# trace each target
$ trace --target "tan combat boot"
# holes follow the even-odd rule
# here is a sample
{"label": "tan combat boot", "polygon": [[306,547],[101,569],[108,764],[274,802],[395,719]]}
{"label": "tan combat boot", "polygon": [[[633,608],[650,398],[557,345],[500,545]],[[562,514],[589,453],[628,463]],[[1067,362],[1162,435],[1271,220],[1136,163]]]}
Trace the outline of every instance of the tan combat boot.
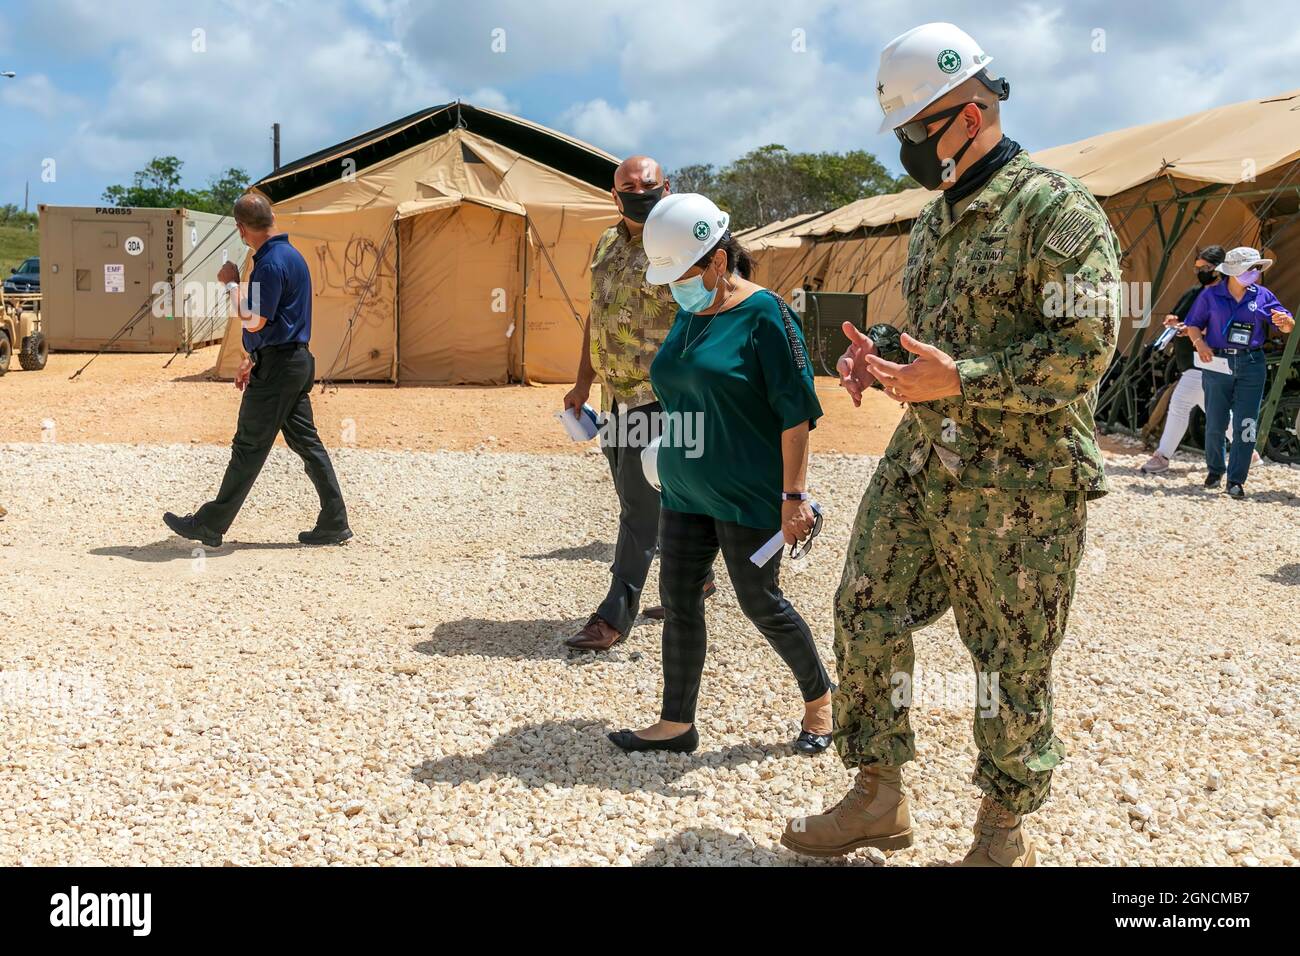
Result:
{"label": "tan combat boot", "polygon": [[1021,817],[1008,810],[986,795],[981,804],[975,827],[975,840],[966,856],[958,865],[966,867],[1026,867],[1035,865],[1035,848],[1022,836]]}
{"label": "tan combat boot", "polygon": [[791,820],[787,825],[780,842],[789,849],[808,855],[823,857],[841,856],[867,846],[889,851],[912,845],[912,833],[908,798],[901,793],[901,769],[873,766],[859,769],[855,784],[840,802],[823,814]]}

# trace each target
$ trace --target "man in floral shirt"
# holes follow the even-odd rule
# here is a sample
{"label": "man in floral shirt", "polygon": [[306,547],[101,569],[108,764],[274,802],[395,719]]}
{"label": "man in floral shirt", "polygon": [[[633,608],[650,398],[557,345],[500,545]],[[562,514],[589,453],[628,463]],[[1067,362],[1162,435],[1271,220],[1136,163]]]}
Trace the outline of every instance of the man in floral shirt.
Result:
{"label": "man in floral shirt", "polygon": [[[623,218],[600,237],[593,257],[591,303],[576,384],[565,398],[565,408],[577,416],[598,378],[602,386],[602,407],[609,416],[601,438],[620,503],[620,520],[609,592],[585,625],[567,644],[578,649],[606,650],[625,639],[638,613],[641,594],[656,549],[659,517],[659,494],[644,477],[639,454],[657,433],[659,407],[649,382],[649,368],[675,317],[676,309],[667,285],[653,286],[644,281],[647,262],[641,239],[644,223],[655,203],[670,191],[660,164],[647,156],[632,156],[616,168],[612,194]],[[652,607],[645,612],[648,617],[662,619],[662,607]],[[712,593],[712,580],[705,590]]]}

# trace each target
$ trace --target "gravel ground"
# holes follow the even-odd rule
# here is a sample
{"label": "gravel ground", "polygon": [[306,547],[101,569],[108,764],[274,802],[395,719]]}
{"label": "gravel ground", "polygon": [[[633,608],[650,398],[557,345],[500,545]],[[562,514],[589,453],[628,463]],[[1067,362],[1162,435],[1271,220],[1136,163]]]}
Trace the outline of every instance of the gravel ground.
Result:
{"label": "gravel ground", "polygon": [[[162,510],[188,511],[214,490],[227,453],[221,446],[0,444],[0,588],[0,755],[0,864],[531,863],[806,863],[777,844],[784,820],[836,801],[851,777],[832,754],[809,760],[789,750],[801,707],[793,680],[740,613],[726,584],[710,606],[711,649],[701,705],[702,748],[693,756],[618,753],[605,731],[647,723],[658,710],[660,625],[645,621],[610,655],[570,654],[561,645],[603,594],[615,528],[607,470],[596,456],[342,449],[335,456],[358,537],[349,547],[314,550],[287,543],[314,518],[314,499],[296,458],[278,448],[224,547],[204,554],[165,532]],[[1297,608],[1300,604],[1300,471],[1269,464],[1253,471],[1246,503],[1206,494],[1186,461],[1158,481],[1137,474],[1142,456],[1112,456],[1113,494],[1095,504],[1070,635],[1058,657],[1058,731],[1070,750],[1049,803],[1030,823],[1044,864],[1295,864],[1297,857]],[[917,635],[918,759],[906,772],[919,832],[915,847],[894,853],[859,852],[856,865],[936,864],[962,856],[975,813],[968,662],[949,615]],[[875,459],[817,455],[811,468],[816,493],[828,510],[827,528],[809,557],[786,568],[783,582],[831,661],[831,604],[849,524]]]}

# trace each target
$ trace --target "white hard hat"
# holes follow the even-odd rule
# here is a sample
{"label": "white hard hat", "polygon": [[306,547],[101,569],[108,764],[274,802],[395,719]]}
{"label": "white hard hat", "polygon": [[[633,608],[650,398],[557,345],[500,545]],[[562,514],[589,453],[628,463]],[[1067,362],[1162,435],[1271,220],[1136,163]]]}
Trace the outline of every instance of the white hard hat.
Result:
{"label": "white hard hat", "polygon": [[677,280],[717,244],[729,227],[730,217],[705,196],[693,193],[669,194],[655,204],[644,225],[642,241],[649,263],[645,278],[650,284],[661,285]]}
{"label": "white hard hat", "polygon": [[644,474],[648,483],[658,491],[662,490],[658,474],[657,459],[663,436],[657,436],[641,451],[641,462]]}
{"label": "white hard hat", "polygon": [[877,79],[877,94],[884,117],[878,131],[882,133],[896,128],[913,119],[929,105],[962,83],[984,70],[992,60],[972,37],[955,25],[943,22],[934,22],[915,27],[891,41],[882,52]]}

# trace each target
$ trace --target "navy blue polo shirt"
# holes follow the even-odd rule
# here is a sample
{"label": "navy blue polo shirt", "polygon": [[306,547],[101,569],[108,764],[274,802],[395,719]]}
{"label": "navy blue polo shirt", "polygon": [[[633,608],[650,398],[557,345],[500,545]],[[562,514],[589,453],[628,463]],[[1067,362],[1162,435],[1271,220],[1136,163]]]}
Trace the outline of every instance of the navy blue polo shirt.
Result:
{"label": "navy blue polo shirt", "polygon": [[305,258],[289,243],[287,233],[270,237],[253,255],[254,264],[249,283],[247,306],[252,312],[267,319],[266,325],[256,334],[243,330],[242,341],[245,351],[250,353],[263,347],[295,343],[309,343],[311,329],[312,294],[310,273]]}

